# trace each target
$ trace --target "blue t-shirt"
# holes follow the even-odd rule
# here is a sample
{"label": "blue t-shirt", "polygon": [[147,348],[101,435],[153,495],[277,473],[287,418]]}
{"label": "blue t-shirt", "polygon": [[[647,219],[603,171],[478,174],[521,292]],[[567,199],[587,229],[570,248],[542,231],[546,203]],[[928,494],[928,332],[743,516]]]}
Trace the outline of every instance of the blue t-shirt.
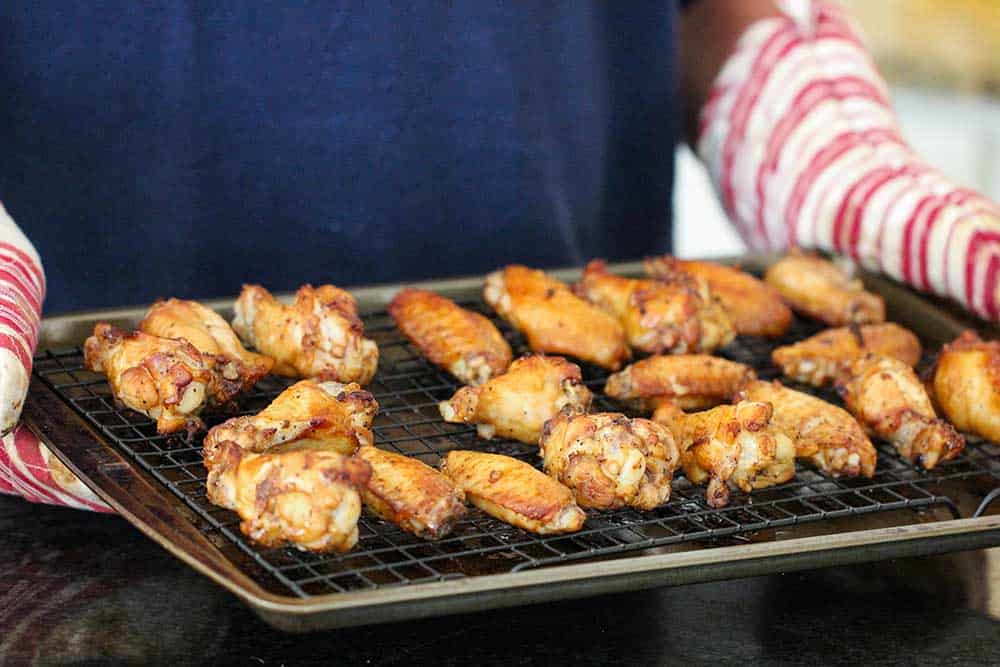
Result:
{"label": "blue t-shirt", "polygon": [[480,273],[512,261],[543,267],[582,263],[591,257],[632,258],[669,249],[673,152],[680,124],[676,92],[675,1],[614,3],[597,0],[494,2],[188,2],[109,0],[97,3],[45,3],[5,0],[0,10],[0,199],[40,250],[50,282],[46,312],[147,302],[159,296],[202,297],[233,295],[247,281],[286,291],[306,281],[347,285]]}

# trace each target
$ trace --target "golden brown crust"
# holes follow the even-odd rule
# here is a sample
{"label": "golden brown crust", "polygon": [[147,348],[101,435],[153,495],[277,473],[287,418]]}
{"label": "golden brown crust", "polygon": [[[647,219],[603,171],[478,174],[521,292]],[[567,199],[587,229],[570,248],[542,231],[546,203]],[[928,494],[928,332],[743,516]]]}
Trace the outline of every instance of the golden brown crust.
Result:
{"label": "golden brown crust", "polygon": [[839,268],[832,263],[814,254],[801,252],[792,252],[771,266],[765,273],[765,281],[777,289],[788,304],[795,310],[833,326],[852,324],[879,323],[885,321],[885,307],[883,299],[879,296],[865,291],[860,280],[850,278]]}
{"label": "golden brown crust", "polygon": [[936,400],[944,415],[959,429],[976,434],[995,442],[1000,442],[1000,341],[982,341],[973,331],[966,331],[954,341],[943,346],[935,366],[932,384]]}
{"label": "golden brown crust", "polygon": [[657,355],[641,360],[610,376],[605,384],[605,394],[617,399],[632,401],[639,399],[639,405],[647,409],[653,409],[663,400],[668,400],[685,409],[705,408],[727,401],[745,382],[755,377],[754,370],[743,364],[712,356],[699,354],[685,355]]}

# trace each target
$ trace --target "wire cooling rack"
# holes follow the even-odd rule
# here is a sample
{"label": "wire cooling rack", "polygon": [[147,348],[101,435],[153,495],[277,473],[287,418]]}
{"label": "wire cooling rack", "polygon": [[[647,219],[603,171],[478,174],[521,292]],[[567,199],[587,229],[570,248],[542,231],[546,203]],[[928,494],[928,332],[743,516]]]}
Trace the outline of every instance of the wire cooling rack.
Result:
{"label": "wire cooling rack", "polygon": [[[879,459],[874,479],[833,479],[799,464],[793,481],[748,495],[734,491],[729,507],[714,509],[705,504],[704,491],[680,476],[675,478],[670,502],[648,513],[627,509],[604,512],[590,511],[583,531],[564,536],[538,536],[507,525],[473,508],[446,539],[425,542],[365,512],[359,523],[360,541],[350,553],[317,555],[290,549],[264,549],[254,546],[240,533],[236,514],[209,504],[205,492],[206,472],[201,461],[201,435],[189,442],[180,437],[157,435],[153,421],[116,403],[104,376],[84,370],[81,349],[44,351],[35,358],[34,374],[54,390],[115,445],[192,510],[196,526],[228,557],[266,589],[303,598],[339,592],[365,590],[536,568],[585,559],[613,557],[658,547],[685,544],[694,549],[726,541],[753,541],[786,526],[882,512],[945,507],[957,518],[960,509],[947,490],[948,481],[963,480],[989,496],[1000,480],[1000,446],[971,438],[965,453],[928,473],[902,461],[888,445],[878,442]],[[442,422],[436,404],[452,395],[460,386],[454,379],[428,362],[406,341],[384,310],[363,313],[367,335],[377,340],[380,350],[379,370],[369,388],[381,405],[373,427],[376,445],[434,464],[451,449],[471,449],[505,454],[539,465],[537,447],[507,440],[483,441],[476,436],[475,427]],[[772,348],[813,335],[821,326],[798,319],[787,336],[777,341],[740,337],[719,353],[754,367],[762,379],[777,377],[779,371],[769,362]],[[234,415],[257,413],[293,381],[268,376],[249,394],[239,397],[237,411],[203,414],[208,427]],[[584,380],[595,394],[595,410],[628,411],[601,393],[607,372],[583,365]],[[517,353],[528,352],[523,338],[476,301],[461,304],[492,317]],[[839,404],[836,393],[791,385]]]}

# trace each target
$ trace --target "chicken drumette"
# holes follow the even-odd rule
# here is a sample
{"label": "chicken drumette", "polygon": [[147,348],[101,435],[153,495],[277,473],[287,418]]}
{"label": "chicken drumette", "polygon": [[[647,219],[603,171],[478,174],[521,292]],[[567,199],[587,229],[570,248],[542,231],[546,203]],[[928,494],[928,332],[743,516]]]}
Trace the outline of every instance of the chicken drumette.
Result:
{"label": "chicken drumette", "polygon": [[1000,442],[1000,342],[995,341],[983,342],[973,331],[967,331],[951,343],[942,348],[936,364],[932,386],[937,403],[946,417],[959,429],[979,435],[994,442]]}
{"label": "chicken drumette", "polygon": [[852,324],[879,323],[885,321],[885,306],[881,297],[865,291],[861,281],[850,277],[833,263],[812,254],[793,252],[771,266],[765,273],[766,282],[776,288],[793,309],[833,326]]}
{"label": "chicken drumette", "polygon": [[754,371],[746,365],[709,355],[693,354],[689,355],[652,356],[634,363],[608,378],[604,390],[609,397],[625,401],[641,409],[652,410],[664,401],[668,401],[683,409],[702,409],[725,402],[747,381],[755,377]]}

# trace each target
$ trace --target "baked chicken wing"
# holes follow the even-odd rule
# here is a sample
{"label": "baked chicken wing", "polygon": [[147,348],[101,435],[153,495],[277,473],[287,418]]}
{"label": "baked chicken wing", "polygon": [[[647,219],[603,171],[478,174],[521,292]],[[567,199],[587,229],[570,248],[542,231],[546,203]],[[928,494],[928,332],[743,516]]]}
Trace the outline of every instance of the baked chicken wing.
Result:
{"label": "baked chicken wing", "polygon": [[686,355],[652,356],[634,363],[607,379],[604,390],[608,396],[628,402],[640,409],[651,410],[664,401],[669,401],[686,410],[707,408],[727,401],[746,381],[755,377],[754,371],[746,365],[720,358],[701,354]]}
{"label": "baked chicken wing", "polygon": [[482,315],[463,308],[446,298],[428,291],[410,288],[400,291],[389,304],[388,310],[399,328],[421,353],[433,363],[443,368],[465,384],[478,385],[506,371],[511,362],[512,354],[510,346],[490,320]]}
{"label": "baked chicken wing", "polygon": [[616,319],[596,306],[577,296],[563,283],[548,276],[544,272],[517,265],[510,265],[487,276],[483,293],[484,299],[497,313],[525,335],[531,349],[540,352],[572,356],[608,369],[617,370],[630,355],[623,328]]}
{"label": "baked chicken wing", "polygon": [[678,271],[659,280],[647,280],[626,278],[610,273],[603,261],[595,260],[587,265],[575,290],[578,294],[615,317],[623,327],[629,344],[635,349],[650,353],[711,351],[731,341],[735,333],[723,308],[711,297],[706,281]]}
{"label": "baked chicken wing", "polygon": [[452,450],[441,463],[441,470],[464,492],[471,503],[486,513],[505,522],[531,532],[545,534],[576,532],[583,526],[585,514],[576,503],[570,490],[555,480],[526,463],[506,456],[472,451]]}
{"label": "baked chicken wing", "polygon": [[848,409],[864,425],[878,436],[890,442],[901,456],[914,463],[918,462],[926,469],[932,469],[940,462],[955,458],[964,448],[964,439],[951,425],[937,417],[927,392],[912,368],[894,358],[872,354],[868,354],[846,364],[837,380],[837,387]]}
{"label": "baked chicken wing", "polygon": [[771,266],[765,273],[766,282],[776,288],[792,308],[806,315],[835,326],[851,324],[879,323],[885,321],[885,306],[881,297],[865,291],[861,281],[850,277],[833,263],[812,254],[793,252]]}
{"label": "baked chicken wing", "polygon": [[944,346],[939,354],[933,377],[933,389],[936,401],[944,414],[958,429],[977,434],[994,442],[1000,442],[1000,342],[995,341],[983,342],[973,331],[967,331],[951,343]]}
{"label": "baked chicken wing", "polygon": [[912,332],[894,323],[883,323],[868,325],[854,325],[829,329],[794,344],[777,348],[771,353],[774,364],[780,367],[785,376],[795,381],[816,386],[822,386],[834,380],[840,366],[869,352],[894,357],[912,367],[919,362],[922,350],[919,340]]}
{"label": "baked chicken wing", "polygon": [[374,376],[378,360],[378,348],[374,341],[364,338],[363,324],[358,314],[355,300],[349,293],[331,285],[316,287],[305,285],[298,289],[293,305],[282,304],[265,288],[255,285],[245,285],[234,306],[233,328],[244,341],[275,360],[274,373],[289,377],[312,377],[365,384]]}
{"label": "baked chicken wing", "polygon": [[581,507],[611,509],[627,506],[648,511],[669,500],[671,480],[679,462],[679,453],[671,432],[664,427],[647,419],[630,419],[622,414],[606,413],[583,415],[566,411],[547,422],[540,444],[545,471],[570,489]]}
{"label": "baked chicken wing", "polygon": [[540,355],[529,355],[513,361],[508,372],[476,387],[463,387],[450,399],[439,404],[441,416],[448,423],[475,423],[480,437],[487,439],[497,436],[514,439],[531,444],[538,442],[545,422],[567,407],[581,413],[588,408],[592,398],[591,393],[582,382],[581,372],[578,366],[560,357]]}
{"label": "baked chicken wing", "polygon": [[774,288],[747,273],[736,268],[706,261],[681,260],[668,256],[647,258],[643,264],[645,272],[651,277],[660,279],[670,277],[682,272],[706,281],[711,294],[721,303],[736,333],[743,335],[773,337],[783,335],[791,325],[793,318],[791,311]]}
{"label": "baked chicken wing", "polygon": [[859,424],[848,412],[817,397],[785,387],[779,382],[751,381],[746,384],[738,395],[742,399],[773,404],[774,410],[772,422],[784,431],[793,439],[797,458],[807,461],[820,470],[834,477],[851,477],[862,476],[870,478],[874,475],[877,459],[877,451]]}

